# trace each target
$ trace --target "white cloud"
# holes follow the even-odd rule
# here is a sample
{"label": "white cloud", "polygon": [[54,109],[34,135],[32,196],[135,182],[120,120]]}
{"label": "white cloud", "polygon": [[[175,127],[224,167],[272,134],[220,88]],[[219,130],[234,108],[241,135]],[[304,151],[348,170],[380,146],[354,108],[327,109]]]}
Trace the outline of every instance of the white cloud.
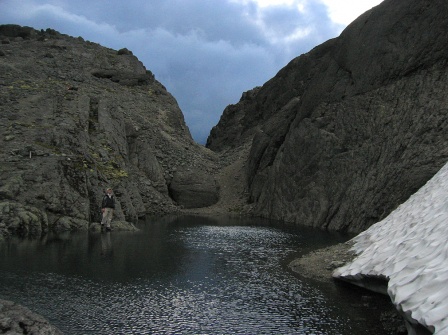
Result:
{"label": "white cloud", "polygon": [[328,8],[329,16],[334,23],[340,24],[346,26],[352,22],[358,17],[365,12],[375,6],[381,3],[384,0],[321,0]]}
{"label": "white cloud", "polygon": [[256,4],[259,8],[277,6],[292,6],[296,3],[301,1],[293,0],[231,0],[232,2],[236,2],[244,4],[248,4],[252,3]]}

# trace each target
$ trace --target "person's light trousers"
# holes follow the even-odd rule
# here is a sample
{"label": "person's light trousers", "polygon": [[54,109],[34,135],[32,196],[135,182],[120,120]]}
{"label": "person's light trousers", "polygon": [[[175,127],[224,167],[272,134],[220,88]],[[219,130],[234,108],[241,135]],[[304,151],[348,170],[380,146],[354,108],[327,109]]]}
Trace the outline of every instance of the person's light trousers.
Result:
{"label": "person's light trousers", "polygon": [[110,225],[112,220],[114,209],[110,208],[105,208],[103,214],[101,223],[102,225],[105,224],[107,228],[108,226],[110,229]]}

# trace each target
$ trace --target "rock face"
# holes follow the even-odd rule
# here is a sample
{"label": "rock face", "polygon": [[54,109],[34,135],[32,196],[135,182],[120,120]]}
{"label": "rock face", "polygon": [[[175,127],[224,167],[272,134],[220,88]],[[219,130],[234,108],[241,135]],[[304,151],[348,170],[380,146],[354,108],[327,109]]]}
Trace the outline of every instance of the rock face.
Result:
{"label": "rock face", "polygon": [[146,213],[156,214],[177,211],[178,207],[170,197],[168,187],[175,172],[197,171],[210,176],[216,168],[216,155],[193,142],[176,101],[132,53],[126,49],[115,51],[90,42],[60,34],[54,30],[38,31],[28,27],[5,25],[0,27],[0,159],[0,238],[10,234],[35,235],[48,230],[88,229],[90,222],[99,222],[101,198],[106,187],[113,187],[118,202],[115,219],[119,221],[133,221]]}
{"label": "rock face", "polygon": [[206,145],[217,152],[235,148],[251,140],[252,146],[247,163],[247,187],[255,215],[334,230],[360,232],[383,218],[416,191],[440,169],[448,159],[448,72],[446,52],[448,48],[448,5],[445,1],[397,0],[385,0],[382,4],[365,13],[356,20],[339,36],[294,59],[273,78],[261,87],[245,93],[238,104],[227,107],[218,124],[212,131]]}
{"label": "rock face", "polygon": [[0,333],[8,335],[28,334],[43,335],[62,335],[63,333],[55,327],[49,324],[49,322],[41,316],[34,313],[24,307],[9,301],[4,300],[0,300]]}

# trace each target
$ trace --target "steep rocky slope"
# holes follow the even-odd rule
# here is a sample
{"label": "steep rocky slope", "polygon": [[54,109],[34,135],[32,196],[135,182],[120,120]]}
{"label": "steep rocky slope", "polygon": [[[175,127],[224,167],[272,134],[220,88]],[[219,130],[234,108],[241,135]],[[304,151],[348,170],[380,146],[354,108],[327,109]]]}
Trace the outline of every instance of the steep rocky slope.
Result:
{"label": "steep rocky slope", "polygon": [[417,190],[439,170],[448,159],[448,76],[447,59],[448,41],[445,37],[448,32],[448,3],[441,0],[387,0],[359,17],[339,36],[294,59],[273,78],[262,86],[245,93],[237,104],[227,107],[218,124],[212,131],[206,146],[218,152],[251,144],[251,150],[246,165],[248,201],[253,204],[256,215],[312,226],[335,230],[359,232],[382,219]]}
{"label": "steep rocky slope", "polygon": [[114,189],[118,200],[116,221],[133,221],[146,213],[163,213],[176,211],[183,207],[207,206],[217,201],[219,186],[213,176],[219,164],[215,154],[193,142],[176,101],[132,53],[128,49],[112,50],[84,40],[63,35],[53,30],[37,31],[31,28],[5,24],[0,29],[0,236],[14,233],[39,235],[44,230],[88,229],[89,223],[100,220],[100,204],[104,189],[109,186]]}

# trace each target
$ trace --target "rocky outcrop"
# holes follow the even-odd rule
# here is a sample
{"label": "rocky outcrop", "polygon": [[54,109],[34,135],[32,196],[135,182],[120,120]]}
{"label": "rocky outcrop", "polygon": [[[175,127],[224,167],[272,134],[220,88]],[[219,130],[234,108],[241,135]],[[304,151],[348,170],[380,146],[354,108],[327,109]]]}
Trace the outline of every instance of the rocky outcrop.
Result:
{"label": "rocky outcrop", "polygon": [[35,207],[25,206],[19,203],[7,201],[0,202],[0,241],[4,236],[15,235],[19,235],[24,237],[31,236],[39,236],[48,230],[48,220],[46,214]]}
{"label": "rocky outcrop", "polygon": [[91,222],[99,222],[101,198],[106,187],[113,187],[118,202],[115,220],[133,222],[147,213],[160,214],[177,211],[179,207],[170,197],[168,187],[175,172],[195,170],[211,176],[217,168],[216,155],[193,141],[176,101],[132,53],[124,48],[117,51],[84,40],[63,35],[53,30],[37,31],[31,28],[12,25],[0,26],[0,74],[0,195],[0,234],[5,235],[20,233],[37,235],[46,230],[71,230],[88,229]]}
{"label": "rocky outcrop", "polygon": [[6,300],[0,300],[0,333],[7,335],[32,334],[38,335],[62,335],[63,333],[58,329],[50,324],[46,319],[39,315],[32,312],[27,308]]}
{"label": "rocky outcrop", "polygon": [[448,159],[448,99],[447,60],[448,40],[444,37],[448,31],[448,6],[444,1],[387,0],[359,17],[339,36],[294,59],[273,78],[264,85],[244,94],[238,104],[227,107],[218,124],[212,131],[206,144],[209,148],[222,152],[251,141],[252,147],[247,163],[247,179],[248,201],[254,204],[254,214],[275,219],[334,230],[360,232],[383,218],[404,201],[434,175]]}
{"label": "rocky outcrop", "polygon": [[189,171],[184,172],[176,172],[169,186],[169,191],[173,199],[180,205],[186,208],[200,208],[210,206],[216,203],[219,199],[219,187],[216,180],[213,177],[201,172]]}

